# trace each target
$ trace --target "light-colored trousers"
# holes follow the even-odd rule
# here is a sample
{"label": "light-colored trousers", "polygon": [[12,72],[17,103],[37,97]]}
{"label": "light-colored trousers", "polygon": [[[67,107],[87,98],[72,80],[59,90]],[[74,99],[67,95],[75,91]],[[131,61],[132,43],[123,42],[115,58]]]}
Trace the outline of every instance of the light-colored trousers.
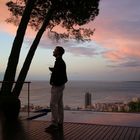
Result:
{"label": "light-colored trousers", "polygon": [[58,123],[62,124],[64,119],[64,115],[63,104],[63,91],[65,87],[65,85],[61,85],[63,86],[52,86],[51,91],[51,98],[50,102],[51,112],[52,113],[51,118],[53,124],[58,124]]}

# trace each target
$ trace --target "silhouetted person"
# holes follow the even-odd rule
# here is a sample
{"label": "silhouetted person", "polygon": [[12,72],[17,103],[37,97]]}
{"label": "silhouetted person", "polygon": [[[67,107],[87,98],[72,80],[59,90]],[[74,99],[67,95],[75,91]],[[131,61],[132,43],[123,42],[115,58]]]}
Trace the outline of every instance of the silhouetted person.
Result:
{"label": "silhouetted person", "polygon": [[50,126],[44,130],[47,132],[49,132],[62,129],[63,127],[64,112],[63,109],[63,91],[65,87],[65,84],[67,81],[66,65],[63,59],[62,58],[63,53],[64,55],[65,50],[60,46],[56,46],[55,50],[53,51],[53,55],[56,59],[55,63],[53,68],[49,67],[49,70],[52,72],[50,80],[50,84],[52,85],[51,92],[51,99],[50,103],[51,111],[51,122],[52,122]]}

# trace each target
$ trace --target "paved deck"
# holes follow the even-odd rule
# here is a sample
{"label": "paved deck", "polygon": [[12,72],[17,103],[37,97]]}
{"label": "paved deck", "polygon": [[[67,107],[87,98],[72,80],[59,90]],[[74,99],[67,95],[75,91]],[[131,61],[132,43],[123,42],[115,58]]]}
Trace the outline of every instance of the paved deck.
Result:
{"label": "paved deck", "polygon": [[9,122],[4,125],[3,129],[1,129],[0,136],[0,140],[140,140],[140,127],[119,126],[108,125],[90,124],[78,123],[74,123],[68,122],[64,123],[64,129],[62,133],[62,131],[57,133],[51,134],[44,132],[44,130],[48,125],[49,127],[50,122],[46,121],[33,121],[29,120],[31,121],[24,121],[16,123],[14,122],[9,123]]}

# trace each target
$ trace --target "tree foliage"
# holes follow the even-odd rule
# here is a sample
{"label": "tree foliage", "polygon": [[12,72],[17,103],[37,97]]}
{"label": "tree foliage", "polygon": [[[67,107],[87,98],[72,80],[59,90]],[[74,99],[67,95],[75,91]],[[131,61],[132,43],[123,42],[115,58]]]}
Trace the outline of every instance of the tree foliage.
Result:
{"label": "tree foliage", "polygon": [[140,112],[140,101],[135,102],[131,101],[131,103],[130,101],[128,105],[130,109],[130,112]]}
{"label": "tree foliage", "polygon": [[[86,24],[89,22],[94,20],[95,18],[99,13],[99,0],[36,0],[35,7],[34,5],[29,23],[30,26],[36,30],[39,30],[43,23],[50,8],[53,8],[53,10],[50,21],[46,28],[53,33],[50,35],[56,38],[56,39],[63,38],[74,38],[83,40],[89,38],[94,32],[94,30],[81,27],[79,27]],[[19,1],[13,2],[11,1],[7,3],[7,5],[12,14],[12,18],[7,19],[8,22],[12,22],[17,26],[19,22],[24,10],[26,5],[26,1],[21,0],[17,0]],[[67,33],[61,34],[56,31],[53,31],[53,28],[59,25],[66,29]]]}

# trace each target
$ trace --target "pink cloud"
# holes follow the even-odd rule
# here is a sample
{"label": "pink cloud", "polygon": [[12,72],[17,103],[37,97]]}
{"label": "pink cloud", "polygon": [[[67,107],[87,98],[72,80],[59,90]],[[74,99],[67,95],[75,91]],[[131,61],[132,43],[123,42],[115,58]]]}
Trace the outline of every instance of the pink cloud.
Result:
{"label": "pink cloud", "polygon": [[7,8],[5,4],[6,4],[5,0],[0,0],[0,23],[4,22],[4,21],[9,15],[8,9]]}
{"label": "pink cloud", "polygon": [[[114,1],[101,1],[100,9],[100,13],[98,17],[96,18],[94,24],[90,23],[89,26],[93,26],[96,27],[96,31],[92,39],[98,43],[104,48],[107,50],[103,53],[104,57],[112,61],[114,61],[119,62],[124,60],[125,59],[140,59],[140,48],[139,46],[140,42],[139,38],[140,34],[139,23],[140,25],[140,19],[138,19],[138,15],[140,15],[140,10],[137,5],[137,2],[128,1],[124,0],[123,2],[121,1],[116,1],[112,0]],[[130,8],[135,8],[135,10],[130,12]]]}
{"label": "pink cloud", "polygon": [[[13,36],[15,36],[16,32],[18,27],[14,25],[12,23],[8,23],[7,24],[6,19],[10,17],[10,11],[9,13],[8,9],[6,5],[6,1],[5,0],[1,0],[0,3],[0,31],[9,33],[10,34]],[[36,34],[34,30],[33,30],[29,27],[26,32],[27,39],[28,38],[34,38],[35,34]]]}
{"label": "pink cloud", "polygon": [[6,5],[6,1],[5,0],[1,0],[0,3],[0,15],[1,13],[0,18],[0,31],[10,33],[11,35],[15,35],[17,28],[17,27],[12,24],[9,23],[8,25],[6,22],[6,20],[9,16],[10,18],[10,11],[9,13],[8,9]]}

